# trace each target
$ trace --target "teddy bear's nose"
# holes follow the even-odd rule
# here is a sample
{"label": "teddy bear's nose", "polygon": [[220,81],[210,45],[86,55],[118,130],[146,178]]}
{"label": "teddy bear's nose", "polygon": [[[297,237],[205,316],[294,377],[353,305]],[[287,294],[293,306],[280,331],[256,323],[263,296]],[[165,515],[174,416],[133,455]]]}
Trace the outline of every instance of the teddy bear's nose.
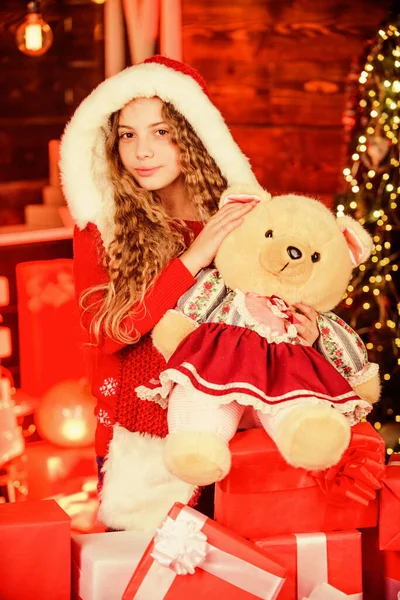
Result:
{"label": "teddy bear's nose", "polygon": [[302,256],[302,252],[297,248],[293,246],[289,246],[287,249],[287,252],[290,258],[294,260],[297,260],[301,258]]}

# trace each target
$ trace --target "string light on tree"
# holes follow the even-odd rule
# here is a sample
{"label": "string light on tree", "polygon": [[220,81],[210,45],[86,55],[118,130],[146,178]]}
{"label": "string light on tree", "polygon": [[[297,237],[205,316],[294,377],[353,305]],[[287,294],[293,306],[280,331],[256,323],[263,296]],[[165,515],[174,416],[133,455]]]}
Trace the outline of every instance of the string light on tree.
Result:
{"label": "string light on tree", "polygon": [[372,235],[374,244],[370,261],[360,266],[346,292],[341,310],[344,317],[358,332],[364,340],[371,360],[379,363],[384,384],[383,399],[374,412],[376,429],[381,429],[387,420],[391,420],[400,428],[400,305],[398,264],[400,256],[400,221],[398,208],[400,191],[400,146],[399,139],[400,109],[400,16],[398,13],[380,29],[375,39],[369,47],[357,75],[354,67],[350,79],[350,100],[343,118],[349,153],[349,162],[343,170],[344,192],[339,195],[336,210],[338,215],[348,214],[364,225]]}

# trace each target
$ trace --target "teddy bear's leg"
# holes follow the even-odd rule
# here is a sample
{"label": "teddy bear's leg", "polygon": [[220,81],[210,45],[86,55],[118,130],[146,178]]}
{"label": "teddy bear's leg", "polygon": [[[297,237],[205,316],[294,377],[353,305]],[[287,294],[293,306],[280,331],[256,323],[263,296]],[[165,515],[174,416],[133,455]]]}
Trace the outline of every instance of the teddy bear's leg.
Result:
{"label": "teddy bear's leg", "polygon": [[311,470],[325,469],[337,463],[349,445],[351,432],[350,424],[343,414],[327,403],[306,403],[292,407],[284,408],[275,415],[261,414],[259,411],[259,417],[263,426],[275,442],[283,456],[289,464]]}
{"label": "teddy bear's leg", "polygon": [[223,479],[230,470],[231,458],[228,443],[235,433],[242,415],[244,408],[235,402],[223,405],[218,405],[215,399],[210,398],[204,393],[192,391],[188,393],[183,386],[176,385],[171,394],[168,405],[168,418],[169,434],[167,438],[164,453],[164,461],[167,469],[178,478],[193,485],[207,485]]}

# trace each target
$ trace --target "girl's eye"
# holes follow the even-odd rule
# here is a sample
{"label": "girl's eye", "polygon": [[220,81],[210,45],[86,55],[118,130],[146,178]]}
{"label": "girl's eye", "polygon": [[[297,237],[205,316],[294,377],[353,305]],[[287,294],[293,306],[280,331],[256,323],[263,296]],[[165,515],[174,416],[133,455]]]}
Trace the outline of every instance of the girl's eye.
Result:
{"label": "girl's eye", "polygon": [[268,230],[265,234],[265,237],[268,238],[272,238],[273,236],[273,232],[272,230]]}
{"label": "girl's eye", "polygon": [[316,252],[311,256],[311,259],[314,264],[315,263],[319,261],[320,259],[320,253]]}
{"label": "girl's eye", "polygon": [[120,133],[119,139],[132,139],[133,137],[133,133],[131,132],[125,132],[121,134]]}
{"label": "girl's eye", "polygon": [[164,136],[167,134],[168,134],[168,130],[160,129],[156,131],[156,133],[163,137]]}

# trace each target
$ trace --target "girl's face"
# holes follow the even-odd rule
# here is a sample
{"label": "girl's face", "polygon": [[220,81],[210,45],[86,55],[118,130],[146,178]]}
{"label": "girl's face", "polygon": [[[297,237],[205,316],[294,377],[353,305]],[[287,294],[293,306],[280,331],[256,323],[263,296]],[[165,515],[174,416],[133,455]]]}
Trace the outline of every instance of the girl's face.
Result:
{"label": "girl's face", "polygon": [[164,120],[162,113],[163,103],[158,97],[152,98],[139,98],[132,101],[120,111],[118,127],[118,144],[121,161],[126,169],[140,186],[149,191],[160,191],[174,184],[183,184],[183,178],[179,160],[179,150],[171,141],[171,128]]}

